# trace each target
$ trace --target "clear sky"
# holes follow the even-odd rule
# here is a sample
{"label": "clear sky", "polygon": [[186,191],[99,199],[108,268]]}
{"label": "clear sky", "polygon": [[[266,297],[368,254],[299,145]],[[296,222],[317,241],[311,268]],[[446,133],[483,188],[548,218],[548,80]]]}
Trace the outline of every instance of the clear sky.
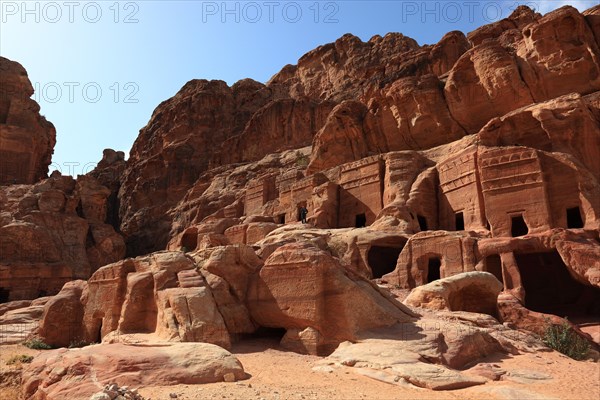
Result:
{"label": "clear sky", "polygon": [[599,2],[583,0],[473,1],[403,1],[200,1],[196,0],[90,1],[63,0],[51,1],[0,1],[0,55],[19,62],[26,68],[36,91],[34,97],[41,106],[41,111],[57,128],[57,141],[51,169],[59,169],[64,174],[87,173],[101,157],[104,147],[128,152],[139,131],[148,121],[155,107],[162,101],[172,96],[188,81],[195,78],[220,79],[230,84],[247,77],[264,83],[286,64],[294,64],[303,54],[319,45],[331,42],[346,33],[352,33],[365,41],[377,34],[400,32],[415,39],[421,44],[435,44],[447,31],[460,30],[466,33],[481,25],[506,17],[519,4],[526,4],[544,13],[569,3],[583,11]]}

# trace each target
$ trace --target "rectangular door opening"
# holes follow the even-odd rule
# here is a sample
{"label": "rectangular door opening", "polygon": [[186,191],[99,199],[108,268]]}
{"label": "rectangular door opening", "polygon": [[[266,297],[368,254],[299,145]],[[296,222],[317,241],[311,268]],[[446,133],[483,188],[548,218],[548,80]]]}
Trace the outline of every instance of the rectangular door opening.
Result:
{"label": "rectangular door opening", "polygon": [[10,295],[10,291],[6,288],[4,288],[0,287],[0,303],[4,303],[9,301]]}
{"label": "rectangular door opening", "polygon": [[575,208],[570,208],[566,210],[567,216],[567,227],[572,229],[576,229],[583,228],[584,224],[579,207],[573,207]]}
{"label": "rectangular door opening", "polygon": [[525,221],[524,220],[523,215],[516,215],[518,216],[513,216],[511,219],[511,233],[512,237],[517,237],[526,235],[529,231],[529,229]]}
{"label": "rectangular door opening", "polygon": [[457,231],[461,231],[465,229],[464,220],[464,216],[463,212],[460,212],[455,214],[455,230]]}
{"label": "rectangular door opening", "polygon": [[441,259],[437,257],[434,257],[429,259],[428,263],[427,282],[428,283],[430,283],[441,278],[440,270],[441,266]]}
{"label": "rectangular door opening", "polygon": [[417,217],[419,225],[421,231],[426,231],[428,230],[428,226],[426,218],[420,215],[417,215]]}
{"label": "rectangular door opening", "polygon": [[355,227],[358,228],[366,227],[366,215],[363,213],[361,214],[356,215],[355,222]]}

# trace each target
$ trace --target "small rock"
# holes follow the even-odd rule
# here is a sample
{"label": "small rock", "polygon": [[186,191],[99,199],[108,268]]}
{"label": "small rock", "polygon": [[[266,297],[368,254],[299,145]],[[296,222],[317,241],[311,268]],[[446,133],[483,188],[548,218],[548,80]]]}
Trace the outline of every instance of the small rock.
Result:
{"label": "small rock", "polygon": [[235,374],[231,373],[228,373],[224,374],[223,378],[225,382],[235,382],[236,380]]}
{"label": "small rock", "polygon": [[170,398],[174,399],[178,398],[178,395],[175,393],[171,393],[169,394]]}
{"label": "small rock", "polygon": [[103,392],[99,392],[91,396],[89,400],[112,400],[110,397],[110,396]]}
{"label": "small rock", "polygon": [[325,365],[321,366],[316,366],[312,368],[312,371],[317,372],[331,373],[335,370],[332,367]]}

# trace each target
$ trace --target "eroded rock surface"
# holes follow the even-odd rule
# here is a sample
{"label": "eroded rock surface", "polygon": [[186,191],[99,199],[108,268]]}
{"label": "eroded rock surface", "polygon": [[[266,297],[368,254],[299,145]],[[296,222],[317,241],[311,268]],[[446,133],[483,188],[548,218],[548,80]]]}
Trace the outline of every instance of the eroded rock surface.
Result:
{"label": "eroded rock surface", "polygon": [[56,141],[56,132],[53,124],[47,121],[45,117],[40,114],[40,107],[31,97],[35,92],[25,69],[18,63],[0,56],[0,185],[15,184],[33,184],[46,177]]}
{"label": "eroded rock surface", "polygon": [[246,375],[240,362],[229,352],[217,346],[205,343],[183,343],[171,344],[165,343],[160,345],[144,345],[140,346],[115,344],[89,346],[81,349],[61,349],[45,352],[36,357],[23,373],[23,393],[25,397],[43,400],[57,400],[67,398],[87,398],[109,383],[132,387],[156,385],[196,384],[216,382],[223,382],[225,375],[232,374],[235,380],[245,379]]}

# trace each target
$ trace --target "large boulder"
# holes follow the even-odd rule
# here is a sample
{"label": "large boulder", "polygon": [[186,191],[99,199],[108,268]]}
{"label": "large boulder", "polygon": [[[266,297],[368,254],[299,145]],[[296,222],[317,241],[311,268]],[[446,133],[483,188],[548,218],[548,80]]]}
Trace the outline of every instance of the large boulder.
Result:
{"label": "large boulder", "polygon": [[392,325],[396,323],[413,321],[415,316],[409,309],[381,294],[373,284],[343,268],[338,261],[326,252],[306,243],[291,243],[280,247],[271,254],[258,274],[250,284],[248,295],[248,304],[252,317],[259,325],[272,328],[283,328],[287,330],[283,343],[290,345],[295,342],[295,348],[304,348],[304,352],[322,354],[330,353],[340,342],[347,340],[355,340],[359,332],[373,328]]}
{"label": "large boulder", "polygon": [[497,280],[495,276],[487,272],[472,271],[462,273],[438,280],[415,288],[403,302],[407,305],[435,310],[464,311],[497,315],[497,297],[503,287],[502,283]]}
{"label": "large boulder", "polygon": [[82,349],[61,349],[41,353],[23,370],[23,395],[28,399],[44,400],[75,399],[87,399],[107,384],[132,387],[164,385],[197,384],[223,382],[227,374],[229,380],[238,380],[245,379],[246,375],[240,362],[229,352],[217,346],[204,343],[183,343],[173,344],[163,343],[155,345],[134,345],[114,344],[89,346]]}
{"label": "large boulder", "polygon": [[49,301],[44,306],[37,335],[43,338],[43,341],[47,344],[54,347],[67,347],[71,345],[79,345],[83,340],[83,327],[81,323],[83,316],[83,306],[82,297],[87,295],[87,282],[80,280],[76,280],[67,283],[56,296],[51,297]]}

